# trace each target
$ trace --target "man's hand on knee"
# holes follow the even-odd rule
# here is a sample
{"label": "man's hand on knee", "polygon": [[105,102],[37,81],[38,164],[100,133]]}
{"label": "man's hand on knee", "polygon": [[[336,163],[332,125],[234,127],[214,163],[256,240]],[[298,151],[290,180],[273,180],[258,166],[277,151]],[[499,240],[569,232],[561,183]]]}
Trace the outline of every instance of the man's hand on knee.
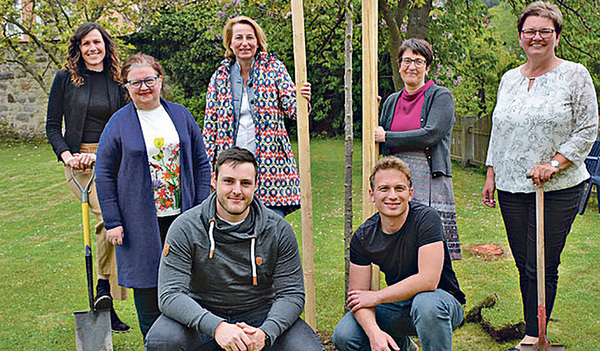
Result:
{"label": "man's hand on knee", "polygon": [[247,345],[248,345],[252,342],[249,336],[245,333],[243,329],[233,324],[221,322],[217,327],[215,331],[215,341],[224,349],[228,351],[246,351],[250,350]]}
{"label": "man's hand on knee", "polygon": [[250,326],[243,322],[240,323],[236,323],[236,327],[237,326],[242,329],[251,340],[250,344],[246,344],[248,348],[248,351],[259,351],[263,349],[265,345],[266,334],[259,328],[254,327]]}
{"label": "man's hand on knee", "polygon": [[379,329],[376,331],[367,337],[369,337],[370,345],[372,351],[389,351],[394,350],[398,351],[400,349],[394,339],[390,335]]}

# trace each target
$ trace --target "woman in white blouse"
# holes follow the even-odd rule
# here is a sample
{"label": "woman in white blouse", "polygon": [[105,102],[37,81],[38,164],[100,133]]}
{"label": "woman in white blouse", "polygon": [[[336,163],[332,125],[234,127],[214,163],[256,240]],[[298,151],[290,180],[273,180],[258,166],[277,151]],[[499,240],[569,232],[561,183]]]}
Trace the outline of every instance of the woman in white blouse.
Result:
{"label": "woman in white blouse", "polygon": [[598,121],[598,110],[596,93],[590,74],[583,65],[559,59],[555,53],[561,37],[562,15],[558,7],[550,3],[538,1],[531,4],[525,8],[518,21],[519,42],[527,57],[526,63],[505,73],[499,86],[497,104],[492,117],[493,124],[486,164],[488,168],[486,181],[482,194],[484,204],[495,208],[494,190],[498,189],[498,199],[510,246],[519,272],[520,284],[526,328],[526,335],[520,343],[509,350],[519,350],[521,343],[536,343],[538,338],[536,269],[536,244],[535,189],[543,183],[545,192],[546,296],[547,317],[549,321],[557,290],[560,257],[583,194],[583,183],[589,176],[585,167],[584,161],[597,135]]}

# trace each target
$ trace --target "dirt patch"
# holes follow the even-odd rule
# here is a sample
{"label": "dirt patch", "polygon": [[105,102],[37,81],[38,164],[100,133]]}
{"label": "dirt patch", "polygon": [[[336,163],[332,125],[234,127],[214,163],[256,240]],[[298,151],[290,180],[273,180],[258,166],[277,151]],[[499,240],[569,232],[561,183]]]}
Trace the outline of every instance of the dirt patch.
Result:
{"label": "dirt patch", "polygon": [[492,244],[485,244],[483,245],[467,246],[463,246],[463,250],[464,249],[468,251],[473,255],[486,260],[493,260],[501,258],[506,258],[507,256],[502,248],[496,245]]}
{"label": "dirt patch", "polygon": [[336,351],[336,349],[333,343],[331,336],[331,334],[327,332],[317,330],[316,333],[323,345],[325,351]]}

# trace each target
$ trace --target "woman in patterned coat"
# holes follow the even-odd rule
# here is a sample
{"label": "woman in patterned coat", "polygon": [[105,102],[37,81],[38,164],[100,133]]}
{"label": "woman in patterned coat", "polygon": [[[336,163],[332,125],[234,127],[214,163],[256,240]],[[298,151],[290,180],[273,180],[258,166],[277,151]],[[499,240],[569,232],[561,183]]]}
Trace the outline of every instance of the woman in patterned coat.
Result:
{"label": "woman in patterned coat", "polygon": [[[522,342],[507,351],[519,350],[521,343],[537,343],[538,337],[536,267],[536,214],[535,191],[543,182],[545,194],[544,207],[545,248],[546,316],[549,321],[557,291],[560,257],[583,194],[584,182],[589,177],[584,161],[596,138],[598,125],[598,109],[596,93],[590,74],[584,66],[558,58],[555,53],[561,37],[562,15],[557,6],[547,2],[536,2],[527,6],[518,20],[519,41],[527,57],[526,63],[505,73],[499,86],[497,104],[492,117],[493,124],[486,164],[488,168],[486,181],[482,194],[483,202],[490,207],[495,207],[494,190],[498,189],[498,200],[512,253],[519,272],[520,284],[526,328],[526,334]],[[532,180],[526,179],[527,174]]]}
{"label": "woman in patterned coat", "polygon": [[[240,16],[229,20],[225,27],[223,36],[226,57],[212,77],[208,87],[206,109],[203,132],[204,140],[212,170],[220,151],[236,146],[248,149],[255,155],[259,167],[257,196],[266,206],[282,216],[284,216],[300,207],[300,187],[297,167],[284,123],[284,116],[296,118],[296,87],[282,62],[267,53],[266,38],[262,29],[254,20],[244,16]],[[300,94],[309,101],[311,94],[310,84],[306,83],[300,90]]]}

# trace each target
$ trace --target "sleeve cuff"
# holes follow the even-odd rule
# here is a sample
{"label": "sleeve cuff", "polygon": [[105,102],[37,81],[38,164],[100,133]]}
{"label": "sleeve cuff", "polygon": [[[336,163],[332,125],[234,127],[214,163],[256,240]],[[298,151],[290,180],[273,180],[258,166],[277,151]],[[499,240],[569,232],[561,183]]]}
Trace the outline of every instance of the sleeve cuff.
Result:
{"label": "sleeve cuff", "polygon": [[202,320],[200,324],[199,325],[199,331],[208,334],[213,338],[215,337],[215,332],[217,327],[220,323],[225,321],[225,319],[219,317],[211,313],[208,313]]}
{"label": "sleeve cuff", "polygon": [[263,325],[259,327],[269,337],[272,346],[276,339],[279,335],[279,328],[277,324],[272,321],[266,320],[263,324]]}

